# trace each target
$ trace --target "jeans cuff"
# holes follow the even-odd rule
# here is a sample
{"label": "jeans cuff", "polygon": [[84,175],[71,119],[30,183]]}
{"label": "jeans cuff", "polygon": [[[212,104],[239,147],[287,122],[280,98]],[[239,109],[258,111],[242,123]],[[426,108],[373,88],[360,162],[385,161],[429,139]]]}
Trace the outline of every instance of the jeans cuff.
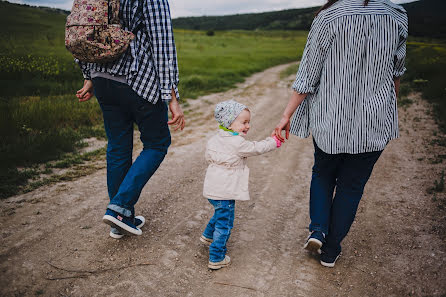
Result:
{"label": "jeans cuff", "polygon": [[222,261],[225,259],[225,255],[222,255],[224,256],[220,259],[215,260],[211,258],[209,258],[209,261],[215,263]]}
{"label": "jeans cuff", "polygon": [[205,233],[202,233],[202,237],[203,235],[204,237],[209,239],[213,239],[213,234],[210,235]]}
{"label": "jeans cuff", "polygon": [[107,208],[116,212],[122,215],[127,217],[131,217],[132,216],[132,212],[129,210],[120,206],[113,204],[109,204],[107,207]]}
{"label": "jeans cuff", "polygon": [[328,233],[324,230],[322,229],[324,228],[317,227],[309,227],[309,231],[310,233],[315,232],[321,232],[324,236],[325,238],[327,234]]}

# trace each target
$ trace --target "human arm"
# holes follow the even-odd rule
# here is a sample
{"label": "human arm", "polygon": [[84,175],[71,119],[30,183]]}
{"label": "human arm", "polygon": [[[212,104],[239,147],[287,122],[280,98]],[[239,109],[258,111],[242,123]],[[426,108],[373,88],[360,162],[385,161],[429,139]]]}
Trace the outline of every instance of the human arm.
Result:
{"label": "human arm", "polygon": [[278,147],[275,139],[271,137],[267,137],[267,138],[261,141],[250,141],[246,140],[240,136],[242,139],[238,147],[238,155],[242,157],[247,157],[259,155],[266,153],[273,150]]}
{"label": "human arm", "polygon": [[[292,88],[294,91],[290,99],[281,119],[272,133],[272,136],[276,136],[282,142],[289,138],[290,124],[290,120],[293,114],[309,93],[313,93],[317,90],[327,54],[330,47],[333,34],[332,34],[329,26],[324,20],[323,13],[320,13],[314,20],[310,30],[305,48],[294,83],[293,82]],[[285,130],[285,139],[281,134],[281,130]]]}
{"label": "human arm", "polygon": [[80,61],[79,59],[74,59],[75,63],[79,66],[82,72],[84,79],[83,87],[76,92],[76,96],[79,100],[79,102],[82,102],[87,101],[92,98],[94,94],[93,89],[93,85],[91,79],[90,71],[88,63]]}
{"label": "human arm", "polygon": [[395,77],[394,79],[395,93],[397,98],[398,98],[400,86],[400,77]]}
{"label": "human arm", "polygon": [[172,89],[171,92],[171,98],[172,98],[169,103],[169,109],[172,115],[172,120],[168,121],[168,124],[174,126],[174,131],[177,131],[178,129],[183,130],[185,125],[185,121],[183,112],[176,97],[176,95],[174,89]]}
{"label": "human arm", "polygon": [[281,134],[282,130],[285,130],[285,138],[287,139],[289,138],[290,124],[290,120],[293,114],[297,108],[302,102],[306,97],[309,93],[298,93],[294,91],[290,98],[288,103],[285,109],[282,117],[280,121],[275,128],[271,136],[273,136],[277,137],[280,141],[284,142],[285,140]]}
{"label": "human arm", "polygon": [[170,9],[167,0],[145,0],[143,5],[144,23],[150,36],[150,42],[148,45],[153,56],[154,67],[158,75],[161,92],[161,99],[166,102],[172,100],[172,89],[175,94],[176,101],[180,100],[178,89],[179,75],[176,49],[171,22]]}
{"label": "human arm", "polygon": [[406,45],[408,34],[407,20],[407,16],[408,15],[404,14],[405,18],[399,27],[399,39],[397,47],[394,56],[394,67],[393,71],[394,83],[396,97],[398,97],[400,86],[400,77],[404,74],[406,70],[405,66],[406,50]]}

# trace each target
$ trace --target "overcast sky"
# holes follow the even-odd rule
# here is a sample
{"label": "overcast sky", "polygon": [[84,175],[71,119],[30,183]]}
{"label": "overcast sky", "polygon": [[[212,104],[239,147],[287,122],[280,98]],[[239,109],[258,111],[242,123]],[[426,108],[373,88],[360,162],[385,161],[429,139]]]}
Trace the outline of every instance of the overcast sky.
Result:
{"label": "overcast sky", "polygon": [[[217,15],[223,15],[240,13],[261,12],[294,8],[302,8],[306,7],[319,6],[325,3],[325,0],[213,0],[209,1],[201,0],[170,0],[171,14],[173,18],[177,17],[188,16]],[[54,7],[70,10],[73,2],[72,0],[8,0],[11,2],[32,5]],[[402,3],[411,2],[414,0],[391,0],[395,3]]]}

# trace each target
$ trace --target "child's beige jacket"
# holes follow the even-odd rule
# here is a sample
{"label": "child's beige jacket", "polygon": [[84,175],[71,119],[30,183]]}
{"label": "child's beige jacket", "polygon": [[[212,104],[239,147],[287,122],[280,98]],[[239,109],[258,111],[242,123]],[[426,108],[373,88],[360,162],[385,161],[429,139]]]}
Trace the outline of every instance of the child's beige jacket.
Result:
{"label": "child's beige jacket", "polygon": [[205,156],[209,166],[207,170],[204,183],[203,194],[205,198],[216,200],[250,200],[248,187],[249,179],[249,169],[247,166],[247,157],[258,155],[274,150],[277,146],[276,142],[271,136],[260,142],[246,140],[240,135],[235,136],[230,132],[219,130],[217,134],[210,139],[207,144]]}

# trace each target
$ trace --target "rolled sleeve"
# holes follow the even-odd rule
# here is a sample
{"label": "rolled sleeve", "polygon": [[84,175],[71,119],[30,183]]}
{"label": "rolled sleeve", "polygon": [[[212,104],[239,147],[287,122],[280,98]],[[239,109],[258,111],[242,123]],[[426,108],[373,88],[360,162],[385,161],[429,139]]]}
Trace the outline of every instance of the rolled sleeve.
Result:
{"label": "rolled sleeve", "polygon": [[151,36],[151,43],[154,65],[158,75],[161,94],[161,100],[169,102],[172,98],[172,88],[174,91],[178,101],[180,98],[178,90],[179,76],[176,47],[174,39],[169,6],[168,2],[164,0],[147,1],[143,9],[146,16],[145,23],[147,29]]}
{"label": "rolled sleeve", "polygon": [[295,80],[292,86],[292,89],[299,93],[314,93],[319,85],[321,75],[326,56],[332,40],[330,32],[323,18],[323,13],[320,13],[314,20],[312,24],[304,51]]}
{"label": "rolled sleeve", "polygon": [[407,16],[406,15],[405,21],[401,26],[399,34],[399,40],[397,48],[394,55],[394,67],[393,76],[396,77],[400,77],[404,74],[406,70],[405,66],[406,50],[406,45],[408,34],[407,20]]}

